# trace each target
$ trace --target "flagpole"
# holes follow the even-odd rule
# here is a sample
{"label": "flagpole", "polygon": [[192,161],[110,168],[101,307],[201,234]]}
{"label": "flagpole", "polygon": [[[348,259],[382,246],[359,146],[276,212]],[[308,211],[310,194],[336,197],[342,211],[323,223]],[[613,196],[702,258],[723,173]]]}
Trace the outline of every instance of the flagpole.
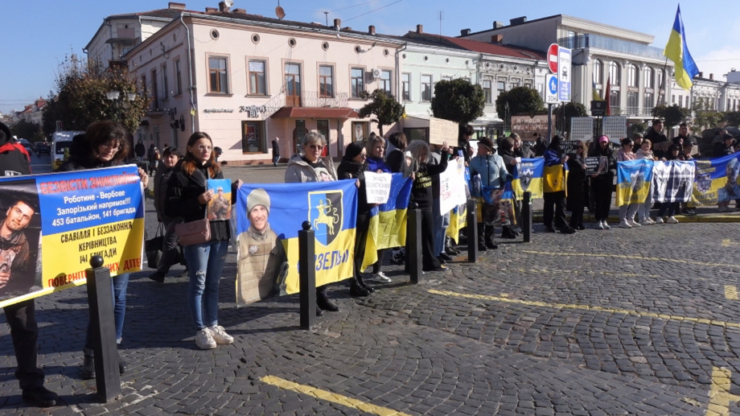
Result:
{"label": "flagpole", "polygon": [[659,98],[659,100],[661,96],[664,96],[665,90],[665,85],[667,78],[667,74],[666,69],[667,67],[668,57],[666,57],[664,66],[663,71],[664,76],[663,76],[660,88]]}

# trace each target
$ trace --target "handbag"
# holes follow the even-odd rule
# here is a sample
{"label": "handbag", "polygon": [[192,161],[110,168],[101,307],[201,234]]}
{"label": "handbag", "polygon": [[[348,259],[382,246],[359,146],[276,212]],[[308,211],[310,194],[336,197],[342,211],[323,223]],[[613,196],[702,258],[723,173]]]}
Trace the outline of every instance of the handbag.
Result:
{"label": "handbag", "polygon": [[164,225],[160,222],[156,232],[155,237],[151,239],[147,239],[145,242],[145,252],[147,260],[147,264],[149,268],[156,269],[160,259],[161,259],[164,242]]}
{"label": "handbag", "polygon": [[[209,242],[211,238],[210,222],[207,218],[207,209],[206,211],[206,215],[203,219],[179,224],[175,226],[175,232],[178,237],[178,243],[183,246],[187,246],[201,244]],[[193,176],[198,175],[202,181],[205,188],[206,186],[206,178],[196,169]]]}

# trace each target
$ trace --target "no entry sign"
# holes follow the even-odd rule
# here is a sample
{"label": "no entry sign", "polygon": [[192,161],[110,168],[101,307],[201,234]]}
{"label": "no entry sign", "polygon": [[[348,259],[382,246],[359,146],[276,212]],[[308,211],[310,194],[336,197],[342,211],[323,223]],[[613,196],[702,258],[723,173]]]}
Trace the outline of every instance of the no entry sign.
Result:
{"label": "no entry sign", "polygon": [[548,49],[547,54],[547,60],[549,67],[550,72],[554,74],[558,74],[559,50],[558,44],[551,44]]}

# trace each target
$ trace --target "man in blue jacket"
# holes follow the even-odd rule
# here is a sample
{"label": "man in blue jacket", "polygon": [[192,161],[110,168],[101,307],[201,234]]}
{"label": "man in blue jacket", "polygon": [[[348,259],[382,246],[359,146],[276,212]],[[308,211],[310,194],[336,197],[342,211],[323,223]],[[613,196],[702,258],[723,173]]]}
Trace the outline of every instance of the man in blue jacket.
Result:
{"label": "man in blue jacket", "polygon": [[[495,153],[496,147],[489,138],[485,137],[478,140],[478,152],[476,156],[470,160],[469,165],[471,178],[479,173],[481,180],[481,186],[496,189],[502,189],[506,181],[510,180],[510,176],[506,168],[504,160],[499,154]],[[494,220],[496,216],[496,206],[489,204],[483,201],[483,223],[479,223],[478,228],[478,247],[480,251],[486,251],[487,248],[496,249],[499,247],[494,243]]]}

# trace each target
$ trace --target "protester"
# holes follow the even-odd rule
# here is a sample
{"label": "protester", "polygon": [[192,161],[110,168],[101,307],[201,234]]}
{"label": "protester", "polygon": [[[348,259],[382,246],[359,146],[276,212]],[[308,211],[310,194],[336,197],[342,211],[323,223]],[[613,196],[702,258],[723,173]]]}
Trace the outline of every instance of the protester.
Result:
{"label": "protester", "polygon": [[606,136],[601,136],[596,146],[589,150],[588,157],[602,157],[606,158],[606,170],[604,173],[591,175],[591,191],[593,195],[595,206],[595,210],[594,215],[600,229],[605,230],[611,229],[608,223],[613,186],[613,182],[616,172],[616,162],[612,151],[609,145],[609,138]]}
{"label": "protester", "polygon": [[[672,202],[670,203],[662,203],[659,210],[656,222],[658,224],[668,223],[669,224],[677,224],[679,221],[673,215],[679,210],[679,202]],[[671,143],[666,154],[665,160],[670,161],[679,161],[684,159],[681,153],[681,146]]]}
{"label": "protester", "polygon": [[[516,141],[513,135],[501,141],[501,145],[498,150],[498,154],[502,157],[504,164],[509,175],[513,175],[517,165],[521,158],[516,156],[514,149]],[[512,225],[507,225],[502,227],[502,238],[512,239],[517,237],[518,233],[514,230]],[[515,218],[520,218],[519,202],[515,200],[514,208],[515,214]],[[517,138],[519,136],[515,134]]]}
{"label": "protester", "polygon": [[587,203],[587,187],[585,165],[586,145],[581,141],[576,141],[575,152],[568,155],[567,163],[569,172],[567,180],[567,191],[566,206],[567,210],[571,212],[571,217],[569,222],[569,226],[574,229],[581,230],[585,230],[583,223],[583,219],[584,209]]}
{"label": "protester", "polygon": [[[470,160],[470,174],[472,179],[476,174],[480,175],[481,183],[482,187],[487,187],[493,189],[502,189],[510,176],[506,168],[505,163],[502,157],[495,153],[496,149],[492,141],[488,137],[483,137],[478,142],[478,151],[477,156]],[[484,198],[482,209],[482,218],[483,222],[478,224],[478,248],[481,252],[487,249],[497,249],[498,247],[494,242],[494,227],[497,217],[498,212],[498,207],[492,204],[487,203]]]}
{"label": "protester", "polygon": [[[302,139],[302,153],[297,153],[293,155],[289,161],[285,174],[285,183],[327,182],[337,180],[337,175],[331,157],[321,157],[322,151],[326,145],[326,141],[323,135],[314,132],[310,132]],[[322,316],[322,310],[334,312],[339,310],[338,306],[329,299],[327,293],[327,284],[316,288],[316,293],[317,315]]]}
{"label": "protester", "polygon": [[153,144],[152,142],[147,150],[146,158],[149,163],[149,170],[150,174],[151,172],[156,170],[155,164],[157,159],[155,153],[157,149],[154,143]]}
{"label": "protester", "polygon": [[[625,228],[640,227],[639,223],[634,220],[640,204],[626,204],[619,207],[620,228]],[[621,141],[621,149],[617,152],[616,157],[617,162],[636,160],[638,156],[633,151],[634,142],[630,138],[626,138]]]}
{"label": "protester", "polygon": [[142,162],[144,161],[144,157],[146,153],[146,148],[141,139],[140,138],[135,146],[135,154],[138,162]]}
{"label": "protester", "polygon": [[461,125],[459,134],[458,147],[454,149],[454,153],[458,154],[461,150],[466,164],[469,163],[471,149],[470,144],[470,140],[474,134],[474,130],[472,126],[468,125]]}
{"label": "protester", "polygon": [[[231,228],[228,220],[209,220],[211,239],[204,243],[184,246],[183,251],[189,271],[188,306],[196,330],[195,343],[199,349],[212,349],[219,345],[227,345],[233,343],[233,339],[218,322],[218,301],[219,285],[231,234]],[[185,155],[175,168],[167,184],[167,198],[165,202],[165,214],[171,218],[181,218],[184,223],[204,220],[208,204],[215,196],[214,190],[207,190],[207,179],[224,179],[223,173],[216,162],[212,139],[206,132],[194,132],[188,140]],[[232,183],[232,203],[234,203],[236,191],[241,184],[239,180]]]}
{"label": "protester", "polygon": [[[683,143],[681,156],[684,161],[694,160],[692,153],[694,146],[692,142],[691,138],[687,137],[682,143]],[[690,216],[696,215],[694,208],[696,207],[694,201],[689,201],[687,202],[681,202],[680,205],[681,213]]]}
{"label": "protester", "polygon": [[643,135],[639,133],[635,133],[633,136],[633,142],[634,142],[632,151],[636,154],[638,152],[642,145],[642,143],[644,139]]}
{"label": "protester", "polygon": [[665,156],[665,151],[656,149],[655,150],[655,146],[669,141],[663,132],[662,134],[663,126],[663,121],[657,119],[652,122],[652,127],[645,136],[645,140],[646,139],[650,140],[653,145],[655,153],[657,157],[661,158]]}
{"label": "protester", "polygon": [[535,157],[538,157],[543,156],[547,149],[547,146],[543,137],[537,135],[536,143],[534,147],[534,151]]}
{"label": "protester", "polygon": [[[448,261],[453,261],[445,252],[445,237],[447,229],[449,225],[450,216],[449,212],[443,214],[440,210],[440,188],[439,175],[432,175],[432,193],[433,197],[432,210],[433,222],[434,226],[433,233],[433,250],[440,264],[444,264]],[[449,154],[446,152],[442,153],[439,145],[430,145],[431,150],[429,163],[432,165],[439,165],[442,158],[448,158]]]}
{"label": "protester", "polygon": [[165,148],[161,163],[158,168],[154,178],[154,203],[158,221],[164,225],[165,231],[161,257],[157,265],[157,270],[148,278],[162,284],[171,266],[179,263],[180,253],[175,228],[177,224],[182,223],[182,218],[170,218],[165,212],[165,205],[167,194],[167,188],[169,180],[180,157],[176,148],[172,147]]}
{"label": "protester", "polygon": [[[638,220],[641,225],[652,225],[656,223],[650,217],[650,210],[652,205],[653,187],[652,182],[649,185],[647,197],[644,203],[640,204],[638,208]],[[651,149],[652,145],[651,141],[648,139],[644,139],[640,148],[636,154],[636,159],[656,160],[656,159]]]}
{"label": "protester", "polygon": [[[716,158],[731,155],[735,152],[734,146],[735,142],[734,138],[725,131],[724,135],[721,137],[721,141],[716,143],[714,147],[712,156]],[[729,205],[730,201],[718,202],[718,210],[721,212],[726,212],[730,210]]]}
{"label": "protester", "polygon": [[408,144],[405,134],[401,132],[397,132],[392,135],[389,141],[394,148],[387,153],[386,162],[393,173],[403,173],[404,178],[412,175],[413,169],[411,162],[411,158],[406,156],[406,148]]}
{"label": "protester", "polygon": [[[575,229],[569,226],[565,220],[565,196],[566,194],[564,186],[561,190],[548,191],[546,185],[544,195],[544,204],[543,221],[547,232],[555,232],[558,228],[562,234],[571,234],[575,233]],[[568,156],[564,155],[561,145],[562,140],[560,136],[554,135],[547,150],[544,154],[545,167],[559,166],[562,170],[564,165],[568,160]],[[553,229],[553,220],[555,227]]]}
{"label": "protester", "polygon": [[514,153],[516,157],[523,158],[533,158],[534,156],[532,151],[529,146],[524,146],[521,137],[517,133],[513,133],[511,136],[514,140]]}
{"label": "protester", "polygon": [[277,166],[280,159],[280,154],[279,137],[275,137],[272,141],[271,143],[272,147],[272,151],[273,165]]}
{"label": "protester", "polygon": [[[87,129],[84,135],[75,136],[70,147],[70,157],[55,171],[63,172],[94,169],[122,165],[129,153],[129,144],[126,130],[121,124],[110,121],[99,121],[91,124]],[[112,286],[113,294],[114,316],[117,344],[121,344],[126,305],[126,296],[129,277],[128,272],[114,276]],[[87,380],[95,377],[93,346],[92,342],[94,337],[92,325],[88,321],[88,331],[84,349],[84,360],[82,370],[82,377]],[[147,174],[139,167],[138,171],[143,187],[147,188],[148,178]],[[124,374],[126,363],[119,357],[119,371]]]}
{"label": "protester", "polygon": [[[385,161],[383,157],[385,153],[385,141],[382,137],[378,136],[367,143],[366,150],[368,155],[367,160],[367,170],[371,172],[382,173],[391,173],[391,169]],[[391,282],[391,279],[386,276],[382,271],[382,266],[385,250],[378,250],[377,253],[378,260],[373,265],[372,274],[375,279],[385,283]]]}
{"label": "protester", "polygon": [[[433,231],[434,227],[433,210],[432,206],[434,199],[432,183],[432,176],[444,172],[447,166],[447,157],[442,157],[438,165],[430,164],[430,149],[428,144],[420,140],[414,140],[408,145],[407,150],[412,155],[412,165],[414,169],[414,182],[411,195],[411,201],[416,203],[421,212],[421,225],[423,271],[439,271],[446,270],[445,266],[441,265],[434,251],[433,243],[434,239]],[[441,150],[443,154],[452,153],[453,149],[444,144]],[[410,252],[407,247],[407,254]]]}

